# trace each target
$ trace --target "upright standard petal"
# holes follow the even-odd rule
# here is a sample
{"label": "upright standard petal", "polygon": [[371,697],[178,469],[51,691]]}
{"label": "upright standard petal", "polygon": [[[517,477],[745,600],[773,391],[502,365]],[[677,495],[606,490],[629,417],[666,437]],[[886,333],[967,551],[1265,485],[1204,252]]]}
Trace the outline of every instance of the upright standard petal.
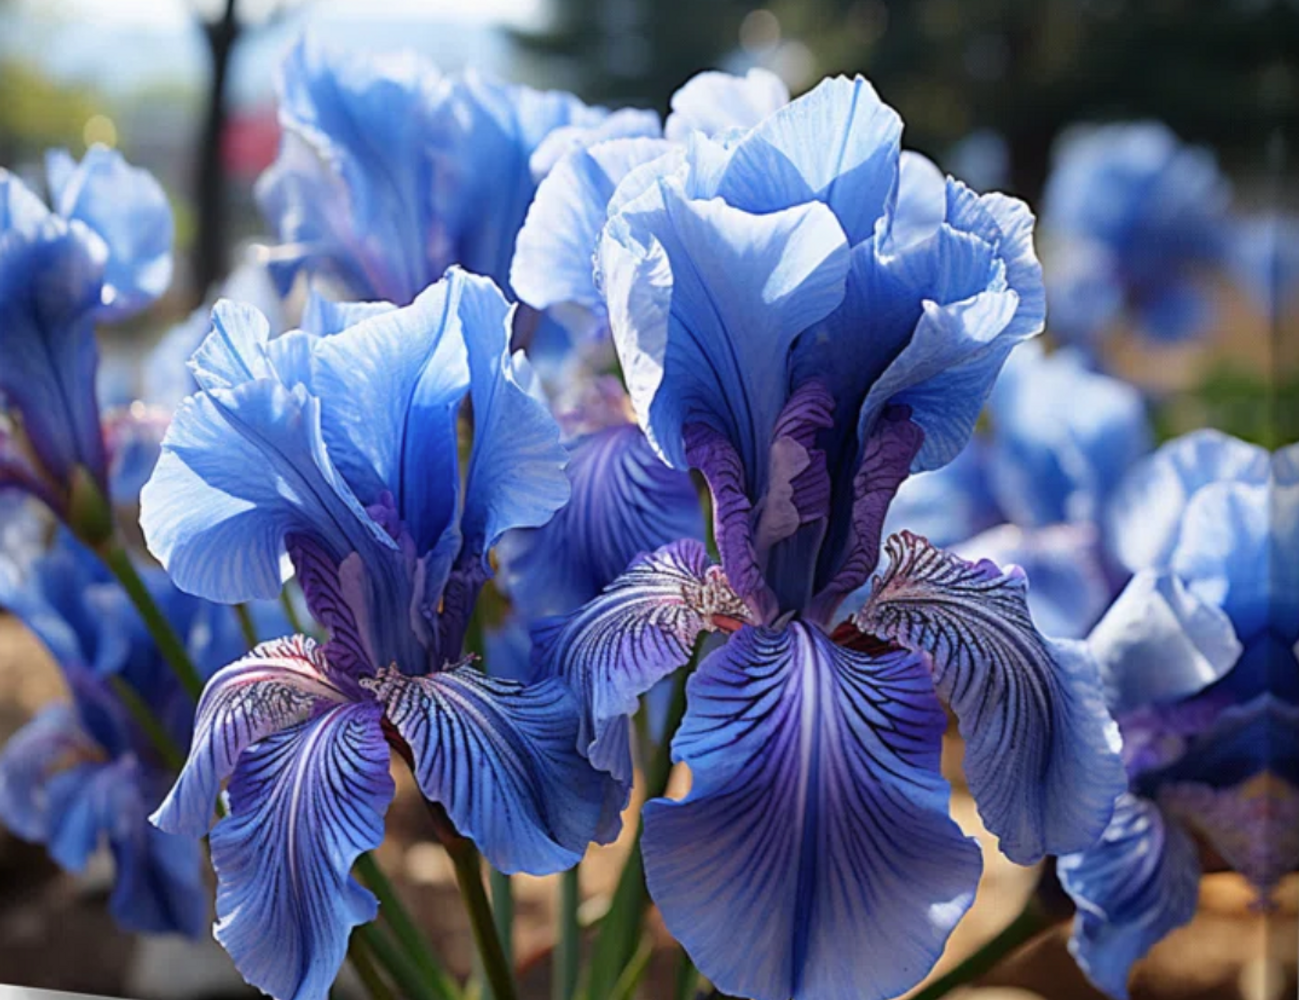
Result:
{"label": "upright standard petal", "polygon": [[790,94],[787,86],[778,75],[760,67],[753,67],[743,76],[714,71],[707,71],[696,74],[673,94],[670,100],[671,111],[664,125],[666,139],[675,142],[683,142],[695,131],[711,136],[733,129],[748,129],[757,125],[769,115],[790,102]]}
{"label": "upright standard petal", "polygon": [[295,532],[313,535],[330,547],[337,562],[348,553],[372,546],[394,550],[397,544],[367,513],[331,461],[321,430],[321,402],[300,385],[290,389],[270,378],[260,378],[235,387],[201,393],[186,400],[166,433],[157,467],[141,494],[141,523],[148,546],[180,588],[213,601],[229,603],[277,597],[281,589],[286,536]]}
{"label": "upright standard petal", "polygon": [[690,795],[682,801],[654,800],[646,806],[643,844],[648,886],[669,928],[712,982],[726,992],[766,1000],[880,1000],[907,991],[930,970],[951,930],[973,900],[981,866],[978,849],[948,816],[949,787],[938,771],[944,717],[921,657],[901,650],[875,658],[836,646],[816,628],[796,622],[781,630],[745,628],[703,662],[688,683],[689,709],[672,747],[674,758],[688,762],[695,780]]}
{"label": "upright standard petal", "polygon": [[410,677],[392,669],[381,671],[375,680],[365,682],[385,708],[387,717],[410,747],[414,772],[424,796],[443,805],[458,830],[474,841],[491,864],[504,873],[550,874],[576,865],[601,822],[607,793],[606,781],[577,752],[578,709],[568,686],[554,678],[529,685],[489,677],[469,665],[421,677]]}
{"label": "upright standard petal", "polygon": [[461,558],[480,558],[485,569],[488,551],[506,530],[541,526],[570,499],[570,485],[563,471],[568,457],[560,441],[559,428],[545,404],[530,394],[519,380],[509,348],[511,309],[490,279],[453,271],[464,287],[458,306],[458,316],[467,348],[473,416],[473,442],[465,478],[465,495],[461,526],[466,549]]}
{"label": "upright standard petal", "polygon": [[209,843],[218,881],[215,934],[247,981],[279,1000],[324,1000],[343,961],[351,928],[375,919],[378,901],[349,875],[357,856],[378,846],[383,839],[383,817],[395,791],[378,703],[365,702],[335,706],[321,715],[263,739],[242,754],[230,784],[230,815],[213,829]]}
{"label": "upright standard petal", "polygon": [[724,625],[730,630],[750,617],[749,609],[731,588],[721,568],[711,564],[703,544],[690,539],[674,542],[639,558],[595,599],[565,617],[545,620],[533,628],[533,666],[536,677],[561,676],[577,694],[582,710],[576,746],[595,766],[613,775],[629,793],[632,775],[627,719],[637,710],[639,697],[689,660],[697,635]]}
{"label": "upright standard petal", "polygon": [[1084,851],[1059,858],[1060,880],[1078,907],[1069,948],[1090,980],[1112,997],[1126,1000],[1131,966],[1170,931],[1192,920],[1199,895],[1200,867],[1195,846],[1188,833],[1151,802],[1126,793],[1118,801],[1113,818],[1098,843]]}
{"label": "upright standard petal", "polygon": [[106,460],[100,427],[95,382],[98,360],[93,324],[101,293],[104,263],[102,253],[79,223],[70,224],[48,215],[30,230],[13,228],[0,233],[0,367],[0,396],[23,416],[23,429],[40,463],[62,485],[69,483],[74,467],[81,465],[106,489]]}
{"label": "upright standard petal", "polygon": [[902,121],[893,109],[882,102],[869,82],[859,77],[826,79],[809,92],[768,116],[738,142],[716,192],[729,203],[751,212],[764,213],[811,201],[823,201],[839,220],[851,246],[871,237],[877,220],[889,210],[896,195]]}
{"label": "upright standard petal", "polygon": [[189,756],[173,788],[151,818],[164,831],[198,837],[205,835],[211,823],[220,782],[234,773],[243,752],[260,740],[304,722],[328,708],[344,703],[348,696],[336,680],[320,646],[308,637],[297,636],[262,643],[243,658],[217,672],[208,684],[200,700]]}
{"label": "upright standard petal", "polygon": [[1108,822],[1117,796],[1127,787],[1115,726],[1106,709],[1097,664],[1082,644],[1045,639],[1033,625],[1026,603],[1027,580],[1017,566],[1004,572],[987,560],[971,563],[930,546],[925,540],[905,532],[888,540],[889,567],[873,584],[871,596],[852,621],[860,631],[928,655],[939,694],[953,706],[966,742],[965,771],[986,826],[999,837],[1002,851],[1015,863],[1031,864],[1043,856],[1084,849],[1095,841]]}
{"label": "upright standard petal", "polygon": [[46,163],[54,208],[63,218],[80,220],[103,240],[107,250],[100,316],[108,321],[122,319],[148,306],[167,290],[172,274],[173,218],[165,190],[148,171],[130,166],[118,152],[99,145],[91,146],[78,164],[63,149],[47,153]]}
{"label": "upright standard petal", "polygon": [[842,231],[827,208],[816,203],[758,216],[720,202],[689,200],[675,181],[661,181],[613,218],[603,234],[599,259],[612,329],[635,410],[650,440],[672,466],[687,468],[684,435],[688,425],[701,422],[727,438],[740,456],[751,488],[764,482],[770,436],[788,392],[788,353],[797,335],[834,309],[842,299],[849,255]]}

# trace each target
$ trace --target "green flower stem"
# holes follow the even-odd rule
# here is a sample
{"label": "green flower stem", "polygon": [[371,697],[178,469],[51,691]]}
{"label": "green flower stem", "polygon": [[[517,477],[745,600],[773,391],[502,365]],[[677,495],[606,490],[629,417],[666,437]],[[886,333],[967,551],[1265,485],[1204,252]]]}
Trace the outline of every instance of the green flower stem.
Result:
{"label": "green flower stem", "polygon": [[700,976],[699,971],[683,948],[681,949],[679,957],[674,987],[674,1000],[694,1000],[698,987]]}
{"label": "green flower stem", "polygon": [[580,892],[579,865],[561,874],[559,892],[558,937],[553,959],[552,984],[552,1000],[573,1000],[577,988],[579,971],[579,954],[581,929],[579,923]]}
{"label": "green flower stem", "polygon": [[167,732],[165,727],[136,690],[119,675],[109,675],[108,681],[115,694],[151,742],[168,768],[179,772],[185,761],[185,755]]}
{"label": "green flower stem", "polygon": [[380,913],[408,957],[421,975],[430,985],[433,995],[442,1000],[455,1000],[459,994],[458,986],[441,964],[396,892],[395,888],[372,855],[367,853],[360,856],[354,865],[359,878],[380,900]]}
{"label": "green flower stem", "polygon": [[440,993],[430,980],[423,976],[415,965],[375,923],[358,926],[353,933],[353,941],[360,939],[368,950],[389,972],[405,1000],[443,1000],[445,994]]}
{"label": "green flower stem", "polygon": [[352,936],[348,945],[348,957],[362,982],[371,1000],[396,1000],[396,996],[380,974],[374,963],[366,937],[358,933]]}
{"label": "green flower stem", "polygon": [[[623,972],[632,961],[640,943],[644,918],[650,902],[645,884],[641,842],[643,826],[638,825],[634,846],[620,876],[609,910],[601,925],[591,957],[585,993],[588,1000],[603,1000],[610,995]],[[698,660],[702,646],[702,638],[696,645],[690,664],[675,675],[672,696],[664,738],[645,766],[646,800],[664,795],[671,773],[671,739],[684,716],[686,705],[686,681]]]}
{"label": "green flower stem", "polygon": [[912,996],[910,1000],[937,1000],[956,988],[967,984],[983,976],[1010,954],[1048,928],[1056,921],[1035,893],[1017,917],[1000,933],[948,972]]}
{"label": "green flower stem", "polygon": [[98,551],[106,565],[121,584],[139,613],[159,651],[187,692],[197,701],[203,689],[203,682],[189,656],[185,646],[164,615],[131,561],[126,549],[117,541],[110,540],[100,545]]}
{"label": "green flower stem", "polygon": [[653,950],[652,939],[647,934],[642,936],[636,950],[611,990],[608,1000],[632,1000],[647,970]]}
{"label": "green flower stem", "polygon": [[[512,883],[509,875],[499,872],[493,867],[489,867],[489,880],[490,896],[495,928],[507,965],[512,969],[514,960],[513,947],[513,926],[515,909]],[[494,1000],[494,995],[490,989],[485,992],[485,1000]]]}
{"label": "green flower stem", "polygon": [[258,644],[258,634],[251,613],[247,605],[242,603],[234,606],[236,615],[245,643],[250,650]]}
{"label": "green flower stem", "polygon": [[473,843],[459,833],[441,805],[425,799],[425,803],[439,841],[443,844],[453,864],[459,889],[470,923],[481,967],[496,1000],[518,1000],[512,969],[506,958],[484,885],[481,856]]}

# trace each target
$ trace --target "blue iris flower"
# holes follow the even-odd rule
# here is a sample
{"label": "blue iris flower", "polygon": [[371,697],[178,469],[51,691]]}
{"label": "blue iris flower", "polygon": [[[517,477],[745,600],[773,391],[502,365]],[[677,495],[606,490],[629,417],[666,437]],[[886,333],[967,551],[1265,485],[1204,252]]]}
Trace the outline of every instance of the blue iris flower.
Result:
{"label": "blue iris flower", "polygon": [[258,202],[282,243],[271,251],[271,268],[285,291],[300,270],[334,283],[349,296],[408,304],[453,263],[495,279],[506,292],[514,244],[541,174],[570,147],[616,135],[658,134],[660,126],[654,113],[588,107],[568,93],[536,91],[471,74],[461,78],[443,77],[427,62],[410,53],[379,57],[339,52],[304,37],[291,51],[279,73],[281,147],[277,160],[257,184]]}
{"label": "blue iris flower", "polygon": [[1063,884],[1078,906],[1070,948],[1089,977],[1109,995],[1125,999],[1131,966],[1155,943],[1195,914],[1201,870],[1199,843],[1249,879],[1264,904],[1282,876],[1299,868],[1299,562],[1299,445],[1272,455],[1214,431],[1199,431],[1169,443],[1133,470],[1116,495],[1112,517],[1118,552],[1135,575],[1089,638],[1105,677],[1107,697],[1122,732],[1130,786],[1099,843],[1058,862]]}
{"label": "blue iris flower", "polygon": [[1048,635],[1083,639],[1130,575],[1115,560],[1109,547],[1104,514],[1123,474],[1151,448],[1151,434],[1145,403],[1138,389],[1091,369],[1078,351],[1069,347],[1046,355],[1037,342],[1027,342],[1015,350],[998,379],[985,410],[988,428],[948,466],[910,479],[899,490],[885,529],[908,526],[938,545],[952,546],[965,558],[990,558],[999,563],[1012,562],[1023,568],[1033,583],[1028,599],[1033,618]]}
{"label": "blue iris flower", "polygon": [[96,322],[119,320],[145,307],[165,290],[171,271],[172,220],[168,203],[156,181],[144,171],[128,166],[116,152],[93,146],[79,164],[62,152],[51,153],[47,163],[53,211],[13,175],[0,168],[0,490],[15,488],[35,496],[66,517],[78,468],[106,495],[110,461],[100,424],[95,382],[99,362],[94,330]]}
{"label": "blue iris flower", "polygon": [[[159,655],[127,597],[96,557],[65,533],[58,534],[54,547],[12,573],[0,572],[0,607],[14,614],[36,634],[59,665],[72,700],[47,707],[6,743],[0,754],[0,821],[21,838],[46,845],[53,860],[69,871],[82,871],[95,848],[106,842],[117,867],[109,911],[123,928],[137,932],[200,935],[209,912],[198,843],[157,830],[148,823],[148,814],[162,801],[172,776],[121,701],[112,683],[120,681],[138,693],[176,743],[187,745],[192,725],[192,703]],[[243,645],[233,612],[178,592],[158,570],[144,572],[148,586],[204,675],[239,652]]]}
{"label": "blue iris flower", "polygon": [[[141,520],[148,543],[180,588],[223,603],[277,595],[287,571],[295,570],[313,616],[332,636],[324,647],[301,635],[264,645],[214,675],[200,702],[190,757],[178,782],[153,819],[164,829],[197,837],[207,831],[219,782],[229,777],[229,817],[216,823],[209,840],[218,882],[216,934],[248,981],[277,997],[323,998],[341,965],[351,927],[374,918],[377,901],[349,877],[354,859],[379,844],[394,787],[389,774],[389,740],[410,758],[419,786],[500,871],[546,874],[578,862],[605,811],[608,784],[576,751],[579,705],[562,681],[551,679],[532,686],[486,675],[469,662],[462,645],[477,594],[490,574],[489,552],[505,530],[543,525],[570,496],[559,430],[544,404],[528,393],[527,363],[507,350],[512,311],[491,280],[454,269],[407,305],[314,303],[302,329],[271,339],[266,319],[250,307],[222,301],[191,366],[201,391],[181,405],[165,438],[157,469],[143,491]],[[472,413],[472,444],[462,469],[457,433],[466,409]]]}
{"label": "blue iris flower", "polygon": [[[533,629],[535,669],[565,677],[582,699],[581,750],[630,789],[628,718],[645,690],[684,664],[702,633],[730,635],[689,678],[687,712],[672,749],[692,770],[693,790],[683,801],[655,800],[645,807],[643,845],[648,886],[669,928],[719,990],[766,1000],[890,997],[923,978],[974,895],[981,866],[978,850],[948,816],[949,786],[938,771],[945,699],[966,737],[966,772],[986,824],[1019,863],[1089,846],[1105,827],[1125,780],[1095,663],[1081,644],[1047,640],[1031,624],[1022,571],[962,560],[905,531],[882,542],[882,524],[894,492],[911,472],[942,467],[960,452],[1010,350],[1043,327],[1044,297],[1027,207],[1001,195],[977,196],[918,156],[900,153],[901,121],[864,80],[838,78],[773,112],[754,126],[709,137],[700,132],[625,173],[611,195],[589,207],[607,217],[595,246],[596,280],[639,423],[656,451],[674,468],[700,470],[712,492],[719,565],[696,540],[679,540],[642,556],[594,601]],[[884,547],[889,559],[861,607],[844,620],[844,599],[870,580]]]}
{"label": "blue iris flower", "polygon": [[1225,263],[1232,248],[1231,189],[1209,150],[1185,145],[1166,127],[1153,121],[1110,125],[1066,133],[1058,145],[1044,195],[1043,224],[1052,239],[1053,254],[1048,275],[1053,334],[1090,347],[1122,317],[1130,318],[1139,330],[1157,341],[1179,341],[1203,332],[1213,317],[1205,276]]}

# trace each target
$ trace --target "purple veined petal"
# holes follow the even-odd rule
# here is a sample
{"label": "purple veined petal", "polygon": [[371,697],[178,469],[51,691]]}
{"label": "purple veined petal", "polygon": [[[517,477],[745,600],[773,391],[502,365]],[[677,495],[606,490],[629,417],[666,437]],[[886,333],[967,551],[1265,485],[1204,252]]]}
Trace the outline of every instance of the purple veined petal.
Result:
{"label": "purple veined petal", "polygon": [[497,582],[510,597],[513,607],[529,622],[546,615],[566,614],[595,597],[640,554],[684,537],[703,537],[699,498],[689,474],[668,467],[650,447],[642,431],[635,424],[623,423],[598,430],[571,443],[566,471],[572,485],[572,498],[545,526],[508,533],[496,550],[501,567]]}
{"label": "purple veined petal", "polygon": [[944,717],[922,657],[899,649],[876,657],[839,647],[814,626],[796,622],[784,629],[744,628],[702,663],[688,683],[689,710],[673,744],[673,758],[689,763],[694,779],[690,794],[679,803],[659,798],[646,805],[643,845],[648,886],[670,929],[710,981],[728,994],[771,1000],[877,1000],[898,995],[921,980],[936,961],[951,930],[972,902],[981,867],[979,851],[948,816],[950,789],[938,770]]}
{"label": "purple veined petal", "polygon": [[846,596],[864,585],[879,563],[881,541],[886,515],[896,493],[909,474],[912,462],[923,445],[924,431],[910,420],[910,410],[905,407],[889,407],[884,413],[864,445],[860,464],[853,478],[853,507],[845,552],[834,575],[813,601],[810,614],[814,620],[829,622]]}
{"label": "purple veined petal", "polygon": [[1130,967],[1170,931],[1191,921],[1197,907],[1201,872],[1195,845],[1185,830],[1150,801],[1125,793],[1117,802],[1114,815],[1099,841],[1084,851],[1063,856],[1057,861],[1061,882],[1078,907],[1068,948],[1090,980],[1112,997],[1127,1000]]}
{"label": "purple veined petal", "polygon": [[487,676],[469,665],[425,676],[411,677],[389,668],[365,684],[385,707],[387,718],[410,747],[413,770],[423,795],[443,805],[458,831],[473,840],[492,865],[502,872],[544,875],[569,868],[578,862],[606,816],[609,780],[589,765],[577,751],[578,705],[568,687],[555,677],[530,685]]}
{"label": "purple veined petal", "polygon": [[711,564],[703,544],[686,538],[640,557],[596,598],[567,616],[541,621],[532,631],[534,677],[562,677],[577,694],[582,710],[577,747],[596,767],[611,774],[622,786],[624,806],[633,776],[626,719],[637,710],[639,697],[688,661],[698,634],[722,627],[732,630],[753,614],[730,586],[721,568]]}
{"label": "purple veined petal", "polygon": [[664,126],[666,139],[675,142],[685,141],[692,132],[698,131],[710,136],[736,128],[747,129],[755,126],[770,114],[789,103],[790,93],[784,81],[774,73],[760,67],[753,67],[743,76],[715,71],[698,72],[673,94],[670,101],[671,111]]}
{"label": "purple veined petal", "polygon": [[343,705],[263,739],[241,755],[229,787],[230,816],[215,825],[209,841],[218,883],[214,934],[247,982],[281,1000],[325,1000],[344,958],[351,929],[377,917],[378,901],[352,878],[349,871],[359,855],[378,846],[383,838],[383,817],[396,789],[389,772],[390,754],[381,726],[381,707],[373,701]]}
{"label": "purple veined petal", "polygon": [[1045,855],[1082,850],[1094,842],[1110,819],[1116,797],[1127,787],[1116,726],[1106,709],[1098,666],[1083,643],[1043,638],[1032,622],[1026,603],[1027,580],[1017,566],[1004,571],[985,559],[973,564],[929,545],[927,541],[905,532],[888,538],[889,568],[874,581],[870,598],[851,621],[861,632],[928,654],[938,692],[953,708],[966,743],[964,769],[986,827],[998,836],[1003,853],[1018,864],[1031,864]]}
{"label": "purple veined petal", "polygon": [[776,597],[766,582],[759,561],[754,531],[753,503],[747,492],[745,470],[740,456],[725,435],[705,424],[695,423],[685,427],[684,439],[686,459],[690,467],[699,470],[707,482],[712,500],[714,537],[729,584],[748,605],[759,620],[765,620],[774,615],[777,609]]}
{"label": "purple veined petal", "polygon": [[184,767],[168,795],[150,819],[161,830],[200,838],[208,831],[220,782],[231,775],[248,747],[276,733],[306,721],[325,708],[351,700],[325,658],[323,649],[307,636],[294,636],[262,643],[243,658],[218,671],[208,683],[199,702],[190,752]]}
{"label": "purple veined petal", "polygon": [[326,550],[309,535],[289,535],[286,539],[286,547],[309,610],[315,621],[328,630],[330,638],[323,651],[324,662],[334,671],[353,677],[358,677],[373,671],[375,666],[356,618],[356,613],[340,579],[340,568]]}

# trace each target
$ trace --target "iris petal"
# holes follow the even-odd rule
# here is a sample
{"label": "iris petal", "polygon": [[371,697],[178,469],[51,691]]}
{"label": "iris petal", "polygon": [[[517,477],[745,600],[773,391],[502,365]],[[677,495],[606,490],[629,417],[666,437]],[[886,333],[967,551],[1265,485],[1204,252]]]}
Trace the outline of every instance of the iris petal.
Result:
{"label": "iris petal", "polygon": [[1026,605],[1027,580],[1017,566],[1004,572],[987,560],[971,563],[932,547],[924,540],[905,532],[888,540],[889,569],[874,582],[870,598],[852,621],[862,631],[929,654],[939,694],[953,706],[966,742],[964,770],[986,826],[999,837],[1002,851],[1015,863],[1032,864],[1044,855],[1085,849],[1102,832],[1127,781],[1118,752],[1118,731],[1106,710],[1097,665],[1083,644],[1045,639],[1034,626]]}
{"label": "iris petal", "polygon": [[923,978],[942,951],[946,937],[972,901],[981,866],[978,849],[948,816],[949,787],[938,771],[944,717],[921,657],[901,651],[875,658],[837,646],[813,626],[795,623],[782,630],[744,628],[702,663],[688,683],[689,711],[673,744],[674,757],[689,763],[694,780],[690,796],[679,802],[657,799],[645,806],[644,851],[648,886],[669,927],[707,977],[726,993],[768,1000],[878,1000],[898,995]]}
{"label": "iris petal", "polygon": [[163,830],[199,838],[208,831],[220,782],[234,773],[242,754],[258,741],[310,719],[321,707],[344,702],[344,693],[330,678],[331,671],[321,649],[308,637],[298,636],[262,643],[242,659],[218,671],[206,687],[199,704],[190,754],[173,788],[151,819]]}
{"label": "iris petal", "polygon": [[578,705],[565,685],[555,678],[528,686],[488,676],[467,666],[422,677],[408,677],[393,670],[381,671],[376,682],[366,682],[385,706],[388,718],[412,749],[414,773],[425,796],[443,805],[458,830],[475,841],[486,858],[501,872],[545,875],[574,866],[581,857],[600,822],[606,799],[606,780],[577,753]]}
{"label": "iris petal", "polygon": [[748,610],[730,588],[719,568],[712,565],[701,542],[683,539],[640,557],[596,598],[568,616],[543,621],[533,628],[533,665],[536,676],[562,676],[576,693],[583,707],[577,745],[595,766],[610,773],[629,791],[632,773],[626,718],[636,711],[639,697],[688,660],[698,634],[716,628],[713,615],[729,616],[738,621],[748,617]]}
{"label": "iris petal", "polygon": [[247,981],[280,1000],[324,1000],[343,961],[351,928],[376,918],[378,901],[349,876],[357,856],[378,846],[383,836],[383,816],[396,789],[389,773],[389,751],[380,726],[381,707],[371,702],[336,706],[324,714],[267,737],[241,754],[229,788],[231,815],[214,826],[209,842],[218,881],[215,934]]}
{"label": "iris petal", "polygon": [[1195,846],[1186,831],[1165,816],[1152,802],[1125,793],[1117,804],[1114,815],[1098,844],[1082,852],[1061,857],[1058,863],[1062,883],[1078,907],[1069,948],[1089,978],[1110,996],[1126,1000],[1131,965],[1173,929],[1190,921],[1198,903],[1200,868]]}

